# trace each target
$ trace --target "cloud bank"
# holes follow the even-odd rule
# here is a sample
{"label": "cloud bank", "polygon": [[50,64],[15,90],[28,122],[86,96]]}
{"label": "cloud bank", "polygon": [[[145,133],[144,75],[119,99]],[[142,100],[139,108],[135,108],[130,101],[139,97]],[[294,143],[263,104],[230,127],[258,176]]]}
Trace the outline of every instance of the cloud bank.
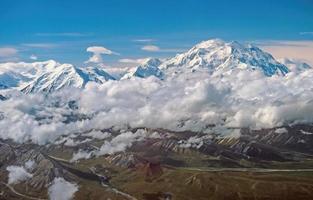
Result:
{"label": "cloud bank", "polygon": [[[27,95],[20,93],[7,93],[8,100],[0,102],[1,117],[0,124],[0,137],[4,139],[12,139],[18,142],[29,141],[40,144],[54,142],[62,136],[110,128],[125,129],[132,127],[164,128],[178,131],[187,130],[228,134],[224,129],[218,129],[218,127],[234,127],[269,128],[298,123],[313,123],[313,70],[309,69],[299,72],[291,72],[284,76],[265,77],[260,71],[249,71],[237,69],[228,74],[215,73],[211,74],[206,71],[197,71],[179,75],[174,78],[169,78],[164,81],[151,77],[143,79],[135,78],[117,81],[108,81],[101,85],[89,82],[84,89],[65,89],[48,95],[42,94],[35,94]],[[103,152],[110,153],[109,149],[124,149],[112,141],[103,145]],[[69,101],[76,102],[77,108],[73,109],[68,105]],[[209,128],[214,124],[217,129]]]}

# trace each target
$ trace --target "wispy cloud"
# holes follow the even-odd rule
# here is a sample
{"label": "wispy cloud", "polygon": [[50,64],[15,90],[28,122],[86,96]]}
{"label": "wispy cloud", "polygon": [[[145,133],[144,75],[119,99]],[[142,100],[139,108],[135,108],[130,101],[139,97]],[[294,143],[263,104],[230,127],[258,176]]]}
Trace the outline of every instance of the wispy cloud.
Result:
{"label": "wispy cloud", "polygon": [[186,49],[169,48],[160,48],[159,46],[153,45],[146,45],[142,47],[141,46],[141,50],[145,51],[154,52],[162,52],[173,53],[177,53],[185,51]]}
{"label": "wispy cloud", "polygon": [[34,34],[37,36],[48,37],[63,37],[61,36],[66,37],[84,37],[93,35],[92,33],[88,33],[72,32],[64,32],[62,33],[38,33]]}
{"label": "wispy cloud", "polygon": [[298,34],[303,35],[313,35],[313,31],[311,32],[301,32]]}
{"label": "wispy cloud", "polygon": [[17,55],[18,51],[17,49],[9,47],[2,47],[4,48],[0,48],[0,57],[11,57]]}
{"label": "wispy cloud", "polygon": [[58,46],[57,44],[49,43],[25,43],[21,44],[22,46],[34,48],[44,48],[48,49],[57,47]]}
{"label": "wispy cloud", "polygon": [[161,50],[160,49],[158,46],[152,45],[146,45],[141,48],[141,49],[145,51],[157,52]]}
{"label": "wispy cloud", "polygon": [[155,39],[147,38],[145,39],[135,39],[131,41],[136,42],[143,42],[143,43],[147,42],[151,42],[156,41]]}
{"label": "wispy cloud", "polygon": [[313,41],[308,40],[304,41],[278,41],[271,40],[267,41],[258,41],[254,43],[264,50],[270,53],[276,58],[290,58],[303,60],[307,62],[311,65],[313,65]]}
{"label": "wispy cloud", "polygon": [[117,60],[121,63],[125,63],[136,64],[140,64],[144,62],[148,59],[150,58],[143,58],[135,59],[129,58],[125,58],[123,59],[122,59]]}

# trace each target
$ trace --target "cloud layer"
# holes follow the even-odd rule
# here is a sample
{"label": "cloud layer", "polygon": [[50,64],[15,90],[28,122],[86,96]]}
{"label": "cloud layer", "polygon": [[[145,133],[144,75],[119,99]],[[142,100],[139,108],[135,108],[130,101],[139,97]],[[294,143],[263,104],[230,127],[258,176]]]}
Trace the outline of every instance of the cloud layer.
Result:
{"label": "cloud layer", "polygon": [[[30,141],[40,144],[44,144],[55,141],[62,136],[93,130],[100,130],[112,127],[119,129],[124,129],[128,127],[139,127],[162,128],[180,131],[187,130],[228,134],[227,130],[217,127],[237,127],[268,128],[297,123],[313,123],[313,69],[308,69],[301,72],[291,72],[284,76],[265,77],[260,71],[248,71],[237,69],[228,74],[210,73],[201,70],[179,75],[162,81],[153,76],[145,79],[135,78],[117,81],[108,81],[101,85],[93,83],[87,84],[84,89],[65,89],[48,95],[40,94],[27,95],[20,93],[8,93],[10,99],[0,102],[1,117],[0,124],[0,137],[4,139],[12,139],[18,142]],[[117,146],[114,142],[103,145],[104,152],[110,152],[110,148],[124,148]],[[73,109],[69,106],[68,101],[76,101],[77,108]],[[213,123],[218,129],[210,128]]]}

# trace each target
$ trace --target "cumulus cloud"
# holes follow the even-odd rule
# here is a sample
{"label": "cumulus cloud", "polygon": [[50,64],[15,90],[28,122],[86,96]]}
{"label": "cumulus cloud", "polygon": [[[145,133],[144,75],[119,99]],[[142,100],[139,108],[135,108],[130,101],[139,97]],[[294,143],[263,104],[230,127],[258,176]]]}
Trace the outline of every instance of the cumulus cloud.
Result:
{"label": "cumulus cloud", "polygon": [[4,48],[0,48],[0,57],[10,57],[15,56],[18,52],[18,50],[14,48],[8,47],[2,47]]}
{"label": "cumulus cloud", "polygon": [[70,162],[74,162],[79,160],[82,159],[88,159],[92,157],[93,154],[94,156],[94,152],[88,152],[81,150],[77,151],[79,152],[74,153],[70,161]]}
{"label": "cumulus cloud", "polygon": [[90,52],[94,54],[89,58],[89,60],[85,62],[99,63],[102,63],[103,61],[101,54],[102,56],[102,54],[111,55],[118,55],[118,53],[112,51],[104,47],[100,46],[91,46],[86,49],[87,52]]}
{"label": "cumulus cloud", "polygon": [[88,151],[80,150],[72,155],[71,163],[81,159],[88,159],[92,157],[93,156],[99,156],[109,154],[113,154],[119,152],[125,151],[128,147],[131,147],[134,142],[143,140],[145,138],[156,138],[160,136],[155,133],[149,134],[143,129],[139,129],[134,133],[129,131],[123,132],[109,140],[105,140],[103,144],[99,149],[87,152]]}
{"label": "cumulus cloud", "polygon": [[97,153],[97,155],[114,154],[112,153],[120,152],[126,150],[127,147],[131,146],[133,142],[142,140],[144,136],[143,130],[138,130],[138,131],[134,133],[127,131],[129,132],[125,132],[113,138],[110,142],[106,141],[104,143],[100,148],[100,149]]}
{"label": "cumulus cloud", "polygon": [[58,178],[55,178],[48,189],[49,199],[52,200],[69,200],[73,199],[75,192],[79,191],[78,190],[78,186],[75,184],[67,181],[60,177],[56,177]]}
{"label": "cumulus cloud", "polygon": [[28,173],[24,167],[20,166],[15,166],[11,165],[13,166],[9,166],[5,169],[10,172],[9,173],[8,178],[9,176],[8,183],[9,184],[16,184],[26,180],[30,178],[32,178],[32,174]]}
{"label": "cumulus cloud", "polygon": [[[229,73],[210,73],[200,70],[181,74],[161,80],[154,77],[142,79],[138,78],[116,81],[108,81],[101,85],[90,83],[83,89],[66,89],[46,95],[42,94],[35,94],[27,95],[20,93],[9,93],[10,99],[0,102],[1,117],[0,124],[0,138],[23,142],[29,141],[40,144],[44,144],[57,141],[61,137],[70,136],[76,133],[87,133],[93,130],[102,130],[114,127],[118,130],[125,130],[129,127],[163,128],[178,131],[189,130],[203,132],[213,132],[223,134],[236,134],[227,132],[227,128],[241,127],[260,128],[269,128],[298,123],[313,123],[313,83],[313,69],[310,68],[301,72],[291,72],[284,76],[265,77],[260,71],[233,70]],[[101,153],[113,153],[117,151],[122,151],[136,141],[142,139],[138,135],[125,132],[124,135],[105,138],[106,142],[101,146]],[[73,110],[68,105],[68,101],[76,101],[77,109]],[[93,132],[87,137],[103,137],[101,132]],[[69,112],[71,114],[70,121],[68,121]],[[215,126],[213,131],[211,127],[213,123]],[[73,145],[77,144],[72,140]]]}

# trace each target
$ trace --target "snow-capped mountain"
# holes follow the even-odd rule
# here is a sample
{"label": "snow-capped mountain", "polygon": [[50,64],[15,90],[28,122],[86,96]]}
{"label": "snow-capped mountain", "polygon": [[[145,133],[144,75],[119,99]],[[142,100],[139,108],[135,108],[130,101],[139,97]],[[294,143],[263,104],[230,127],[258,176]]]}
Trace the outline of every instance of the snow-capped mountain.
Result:
{"label": "snow-capped mountain", "polygon": [[235,69],[256,70],[261,70],[266,76],[270,76],[277,74],[284,75],[289,72],[288,68],[284,65],[275,60],[271,55],[263,51],[257,47],[250,45],[244,45],[237,42],[230,42],[228,43],[218,39],[204,41],[196,45],[186,52],[178,55],[166,61],[160,65],[160,69],[165,70],[171,73],[177,73],[187,71],[194,71],[200,69],[207,69],[212,72],[217,71],[227,71]]}
{"label": "snow-capped mountain", "polygon": [[159,59],[155,58],[148,58],[148,59],[138,66],[132,69],[121,78],[122,79],[128,79],[132,77],[146,78],[147,77],[151,76],[155,76],[161,79],[163,78],[163,72],[158,68],[162,62]]}
{"label": "snow-capped mountain", "polygon": [[48,64],[48,60],[47,62],[42,62],[26,63],[22,62],[16,63],[11,62],[7,63],[1,63],[0,66],[0,89],[4,89],[23,86],[23,84],[28,82],[32,80],[39,72],[42,65],[44,65]]}
{"label": "snow-capped mountain", "polygon": [[101,84],[108,80],[115,80],[114,78],[103,70],[96,67],[77,68],[70,64],[61,64],[54,61],[48,61],[50,62],[46,65],[41,73],[25,87],[21,90],[26,93],[39,92],[41,91],[46,92],[50,92],[58,90],[67,87],[83,88],[89,81],[94,82]]}
{"label": "snow-capped mountain", "polygon": [[76,69],[73,65],[69,64],[60,64],[54,61],[48,61],[48,62],[41,70],[40,74],[25,87],[21,90],[26,93],[45,91],[43,92],[49,92],[57,90],[63,88],[67,86],[79,87],[83,87],[85,82],[84,77],[80,75],[79,70]]}
{"label": "snow-capped mountain", "polygon": [[87,81],[95,82],[101,84],[109,80],[115,80],[115,78],[111,75],[99,67],[94,66],[92,67],[88,67],[80,69],[78,71],[82,77],[83,76],[84,76],[86,81],[89,82]]}
{"label": "snow-capped mountain", "polygon": [[65,87],[72,87],[81,88],[85,86],[89,81],[94,82],[101,84],[108,80],[115,80],[115,78],[100,68],[96,67],[77,68],[71,64],[61,64],[53,60],[49,60],[43,62],[25,63],[21,62],[19,63],[8,63],[0,64],[0,88],[2,89],[15,88],[27,93],[44,91],[45,92],[49,92],[53,91],[58,90]]}
{"label": "snow-capped mountain", "polygon": [[[288,66],[293,71],[302,71],[311,67],[305,63],[301,63],[297,61],[285,59],[280,62],[276,61],[271,55],[254,46],[241,44],[237,42],[225,42],[221,40],[215,39],[201,42],[193,47],[185,53],[177,54],[175,57],[162,61],[156,58],[145,59],[143,63],[127,72],[121,79],[129,79],[133,77],[145,78],[150,76],[154,76],[162,80],[168,77],[175,77],[176,74],[180,74],[191,73],[195,71],[212,74],[232,74],[232,72],[240,70],[246,70],[250,71],[257,70],[261,71],[265,76],[280,75],[284,75],[289,72]],[[109,80],[116,80],[116,78],[103,70],[101,65],[78,68],[70,64],[62,64],[53,60],[49,60],[44,62],[24,63],[25,62],[15,63],[4,63],[0,64],[0,89],[15,88],[27,93],[43,91],[48,92],[58,90],[62,88],[69,87],[83,88],[89,82],[95,82],[101,84]]]}

